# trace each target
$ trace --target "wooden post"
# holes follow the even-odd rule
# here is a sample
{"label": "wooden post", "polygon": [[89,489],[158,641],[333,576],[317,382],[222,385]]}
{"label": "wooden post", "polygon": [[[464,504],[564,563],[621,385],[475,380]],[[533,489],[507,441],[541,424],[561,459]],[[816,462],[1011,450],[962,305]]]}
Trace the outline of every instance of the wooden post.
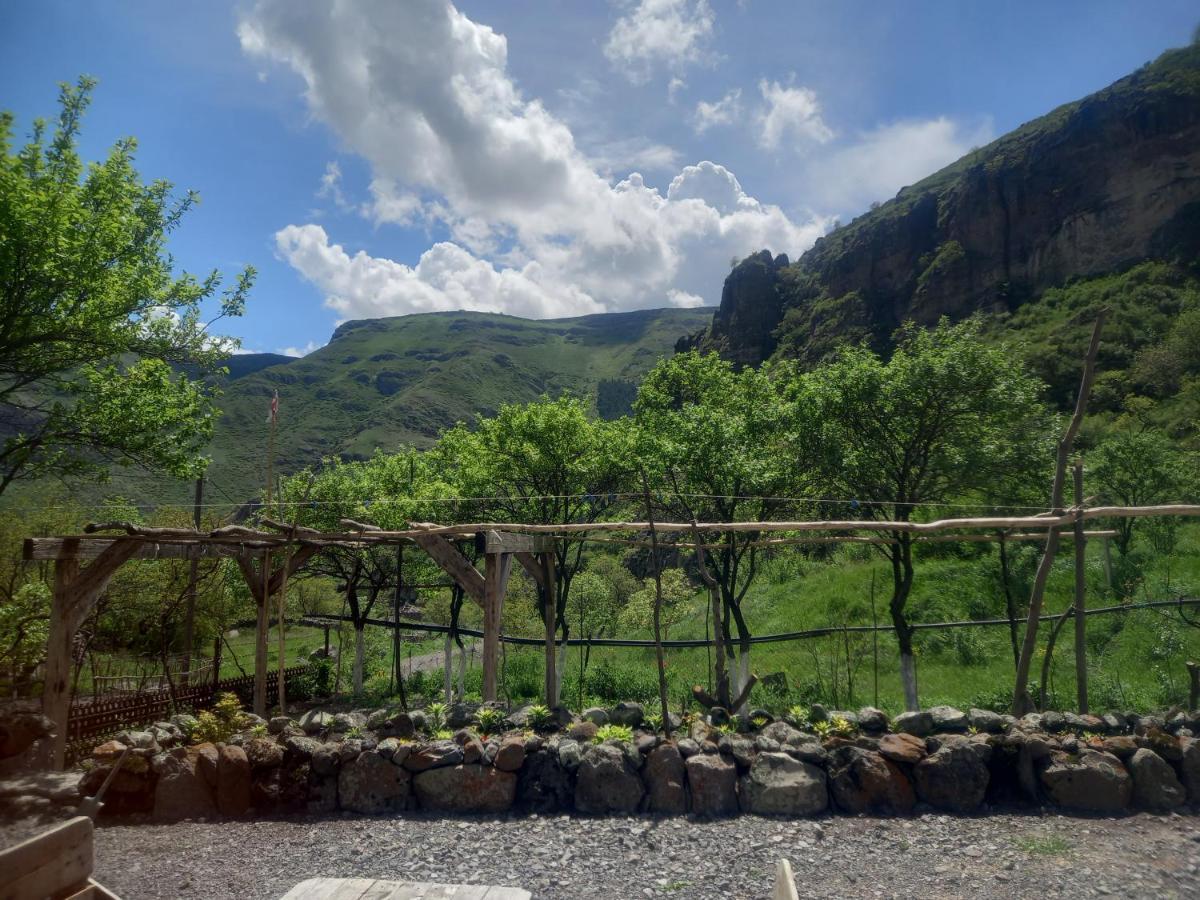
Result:
{"label": "wooden post", "polygon": [[1187,661],[1185,664],[1188,672],[1189,680],[1189,710],[1193,711],[1200,707],[1200,664],[1193,661]]}
{"label": "wooden post", "polygon": [[[195,609],[197,597],[197,583],[199,575],[199,553],[192,553],[189,564],[189,578],[186,601],[183,642],[184,661],[182,675],[182,681],[185,686],[190,684],[194,636]],[[193,515],[193,524],[196,531],[200,530],[202,510],[204,476],[200,475],[196,480]]]}
{"label": "wooden post", "polygon": [[1110,594],[1113,587],[1112,572],[1111,546],[1109,536],[1103,537],[1103,552],[1104,570],[1107,590]]}
{"label": "wooden post", "polygon": [[556,705],[557,696],[556,645],[555,638],[557,626],[557,600],[554,555],[552,551],[540,554],[539,561],[542,566],[544,584],[543,591],[545,610],[545,705],[552,710]]}
{"label": "wooden post", "polygon": [[257,715],[265,718],[267,711],[266,707],[269,633],[270,594],[269,589],[270,565],[270,552],[264,554],[262,564],[262,582],[260,591],[257,597],[257,625],[255,655],[255,680],[253,698],[253,711]]}
{"label": "wooden post", "polygon": [[1088,700],[1086,638],[1086,574],[1085,565],[1086,541],[1082,511],[1084,499],[1083,494],[1083,460],[1076,460],[1074,464],[1074,503],[1077,513],[1074,529],[1075,556],[1074,561],[1075,589],[1075,656],[1078,712],[1082,714],[1088,713]]}
{"label": "wooden post", "polygon": [[484,633],[483,648],[483,702],[494,702],[497,698],[498,651],[504,598],[511,569],[512,553],[488,553],[485,557]]}

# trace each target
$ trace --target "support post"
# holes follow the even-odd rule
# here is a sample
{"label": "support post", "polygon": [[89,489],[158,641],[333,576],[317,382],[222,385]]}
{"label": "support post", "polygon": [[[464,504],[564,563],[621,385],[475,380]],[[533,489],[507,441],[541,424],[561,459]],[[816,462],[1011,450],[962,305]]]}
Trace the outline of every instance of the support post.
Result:
{"label": "support post", "polygon": [[485,555],[484,595],[483,686],[483,702],[494,702],[497,698],[498,651],[504,598],[511,569],[512,553],[490,553]]}
{"label": "support post", "polygon": [[1077,511],[1074,529],[1075,556],[1074,561],[1075,591],[1075,658],[1078,713],[1088,714],[1088,687],[1086,643],[1086,574],[1085,565],[1086,541],[1083,516],[1083,462],[1077,459],[1074,464],[1073,474],[1074,486],[1074,504]]}
{"label": "support post", "polygon": [[43,691],[43,714],[54,722],[55,730],[53,739],[43,752],[43,764],[56,770],[64,770],[71,694],[71,667],[74,636],[78,625],[72,614],[72,585],[78,576],[79,566],[76,559],[63,559],[56,562]]}
{"label": "support post", "polygon": [[1200,707],[1200,663],[1193,661],[1187,661],[1185,664],[1188,672],[1189,682],[1189,711],[1193,711]]}
{"label": "support post", "polygon": [[[197,596],[197,585],[199,574],[199,554],[192,554],[189,563],[189,576],[185,612],[183,643],[184,658],[183,663],[182,682],[185,686],[190,684],[194,636],[195,611]],[[193,525],[196,530],[200,531],[202,509],[204,476],[200,475],[196,480],[193,515]]]}
{"label": "support post", "polygon": [[545,705],[551,709],[555,707],[557,698],[556,647],[555,636],[557,628],[557,610],[556,583],[554,568],[554,552],[540,554],[539,561],[542,566],[544,587],[543,592],[545,612]]}
{"label": "support post", "polygon": [[262,565],[262,586],[256,599],[257,611],[257,623],[255,657],[255,678],[253,698],[253,710],[256,715],[266,718],[266,708],[269,632],[270,595],[269,590],[270,554],[264,553]]}

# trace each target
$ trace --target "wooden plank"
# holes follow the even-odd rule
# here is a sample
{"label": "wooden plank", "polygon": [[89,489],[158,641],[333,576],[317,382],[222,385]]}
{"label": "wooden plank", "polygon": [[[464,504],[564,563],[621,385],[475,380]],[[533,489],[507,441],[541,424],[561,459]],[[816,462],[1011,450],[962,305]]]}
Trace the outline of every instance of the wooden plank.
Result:
{"label": "wooden plank", "polygon": [[465,556],[461,553],[444,536],[432,534],[419,534],[413,539],[430,557],[437,564],[461,586],[470,598],[483,608],[485,600],[484,578]]}
{"label": "wooden plank", "polygon": [[485,558],[485,566],[484,633],[482,657],[483,673],[483,700],[488,703],[497,700],[498,651],[504,599],[511,570],[512,554],[497,554],[488,554]]}
{"label": "wooden plank", "polygon": [[450,884],[423,882],[404,882],[364,879],[310,878],[293,887],[281,900],[374,900],[531,900],[531,894],[523,889],[499,886]]}
{"label": "wooden plank", "polygon": [[775,882],[771,900],[798,900],[792,868],[789,861],[784,858],[777,861]]}
{"label": "wooden plank", "polygon": [[[122,538],[90,537],[81,538],[39,537],[25,539],[23,543],[23,559],[28,560],[53,560],[69,558],[89,560],[97,557]],[[239,549],[236,545],[223,543],[165,543],[136,540],[137,548],[132,559],[190,559],[228,557],[236,554]]]}
{"label": "wooden plank", "polygon": [[93,822],[87,816],[78,816],[0,852],[0,872],[4,872],[4,882],[0,889],[0,900],[36,900],[69,892],[76,892],[86,886],[93,867]]}
{"label": "wooden plank", "polygon": [[522,553],[537,554],[552,549],[552,538],[546,536],[515,533],[489,529],[476,533],[476,545],[480,552],[487,554],[496,553]]}

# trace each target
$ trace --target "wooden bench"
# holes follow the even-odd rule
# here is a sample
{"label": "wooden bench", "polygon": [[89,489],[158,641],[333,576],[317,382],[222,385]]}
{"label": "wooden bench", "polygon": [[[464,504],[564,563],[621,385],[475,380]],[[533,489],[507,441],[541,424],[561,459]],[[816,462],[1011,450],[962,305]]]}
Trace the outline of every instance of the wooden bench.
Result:
{"label": "wooden bench", "polygon": [[421,882],[402,882],[367,879],[312,878],[304,881],[292,888],[281,900],[530,900],[531,894],[523,889],[482,885],[456,885]]}
{"label": "wooden bench", "polygon": [[91,879],[94,864],[93,821],[86,816],[77,816],[0,852],[0,900],[65,900],[118,900],[116,896]]}

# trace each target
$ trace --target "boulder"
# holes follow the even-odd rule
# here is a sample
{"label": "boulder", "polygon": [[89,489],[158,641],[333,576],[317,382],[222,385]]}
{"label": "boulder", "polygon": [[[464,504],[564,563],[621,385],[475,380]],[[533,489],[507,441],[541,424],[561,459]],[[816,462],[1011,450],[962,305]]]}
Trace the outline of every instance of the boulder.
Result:
{"label": "boulder", "polygon": [[858,723],[861,730],[869,734],[879,734],[887,731],[889,726],[888,716],[883,711],[873,707],[864,707],[857,713]]}
{"label": "boulder", "polygon": [[412,772],[419,772],[434,768],[458,765],[463,762],[464,752],[462,747],[450,740],[440,740],[431,743],[418,746],[412,749],[403,763],[403,767]]}
{"label": "boulder", "polygon": [[320,775],[327,776],[335,774],[341,763],[341,744],[321,744],[313,751],[310,762],[313,771]]}
{"label": "boulder", "polygon": [[538,813],[548,813],[571,808],[573,801],[573,786],[571,776],[560,763],[557,750],[539,749],[527,754],[523,767],[517,774],[517,804],[520,808]]}
{"label": "boulder", "polygon": [[663,743],[649,752],[642,770],[642,778],[646,788],[647,800],[647,811],[668,814],[681,814],[687,811],[687,801],[685,787],[685,771],[683,759],[676,745],[669,743]]}
{"label": "boulder", "polygon": [[1040,781],[1051,801],[1061,807],[1083,811],[1112,812],[1127,808],[1132,795],[1132,779],[1116,757],[1106,752],[1085,750],[1077,757],[1056,751],[1051,754],[1049,765],[1041,772]]}
{"label": "boulder", "polygon": [[1005,729],[1003,717],[999,714],[989,710],[971,708],[968,713],[968,719],[971,725],[980,732],[997,734],[1002,733]]}
{"label": "boulder", "polygon": [[390,714],[388,710],[382,708],[374,710],[367,715],[365,726],[369,731],[377,731],[387,724],[390,718]]}
{"label": "boulder", "polygon": [[1143,748],[1136,751],[1127,763],[1128,769],[1133,780],[1133,805],[1140,809],[1159,811],[1169,810],[1186,803],[1187,793],[1170,764],[1151,750]]}
{"label": "boulder", "polygon": [[594,723],[597,727],[610,723],[608,711],[601,707],[591,707],[584,710],[581,714],[581,719]]}
{"label": "boulder", "polygon": [[408,805],[411,776],[409,772],[375,753],[363,753],[340,769],[337,781],[341,808],[365,814],[374,814],[404,810]]}
{"label": "boulder", "polygon": [[782,721],[777,721],[764,728],[761,732],[760,737],[775,741],[780,745],[798,746],[802,742],[804,737],[803,733],[786,722]]}
{"label": "boulder", "polygon": [[413,738],[417,730],[413,715],[402,711],[391,715],[382,722],[376,729],[377,733],[382,736],[409,739]]}
{"label": "boulder", "polygon": [[271,718],[268,723],[268,732],[271,734],[280,734],[287,728],[292,725],[292,720],[286,716],[277,716]]}
{"label": "boulder", "polygon": [[1182,746],[1178,737],[1158,728],[1151,728],[1136,736],[1135,740],[1138,747],[1151,750],[1164,759],[1174,763],[1182,760]]}
{"label": "boulder", "polygon": [[323,746],[320,741],[313,738],[301,736],[290,736],[283,741],[285,755],[289,762],[308,762],[317,751]]}
{"label": "boulder", "polygon": [[1110,753],[1124,761],[1133,756],[1139,748],[1134,737],[1127,735],[1113,735],[1103,739],[1100,744],[1100,749]]}
{"label": "boulder", "polygon": [[526,756],[525,742],[519,735],[512,735],[503,739],[497,748],[492,764],[498,769],[502,771],[514,772],[519,770],[523,764]]}
{"label": "boulder", "polygon": [[685,759],[700,753],[700,745],[695,741],[690,738],[684,738],[677,741],[677,746],[681,754]]}
{"label": "boulder", "polygon": [[422,809],[459,813],[497,813],[507,811],[513,804],[516,795],[517,777],[515,773],[501,771],[489,766],[474,764],[429,769],[413,776],[413,787],[418,801]]}
{"label": "boulder", "polygon": [[977,808],[983,801],[987,790],[989,775],[985,757],[971,743],[961,740],[943,743],[937,751],[918,762],[913,769],[917,797],[935,807],[956,812],[968,812]]}
{"label": "boulder", "polygon": [[219,752],[216,744],[206,742],[190,747],[188,751],[196,754],[197,770],[204,778],[210,787],[215,788],[217,783],[217,778],[219,758]]}
{"label": "boulder", "polygon": [[754,747],[754,742],[748,738],[738,735],[727,735],[722,735],[718,743],[718,748],[720,752],[731,756],[743,771],[749,768],[755,756]]}
{"label": "boulder", "polygon": [[453,735],[452,740],[462,748],[463,754],[461,761],[465,766],[481,762],[484,756],[485,750],[483,743],[477,735],[468,729],[461,729]]}
{"label": "boulder", "polygon": [[717,817],[735,814],[738,810],[737,783],[737,767],[732,761],[718,754],[699,754],[688,757],[685,764],[688,784],[690,791],[692,812],[699,816]]}
{"label": "boulder", "polygon": [[1041,713],[1040,727],[1050,733],[1057,734],[1066,730],[1068,725],[1066,717],[1063,713],[1053,710],[1049,710]]}
{"label": "boulder", "polygon": [[804,741],[796,746],[788,746],[784,748],[784,752],[797,759],[814,765],[823,766],[828,762],[828,753],[822,745],[814,740]]}
{"label": "boulder", "polygon": [[254,738],[245,744],[243,748],[250,763],[252,770],[256,772],[277,767],[282,764],[284,757],[284,748],[272,740],[265,738]]}
{"label": "boulder", "polygon": [[635,728],[641,725],[645,717],[643,705],[637,702],[619,702],[609,713],[609,720],[615,724],[624,725]]}
{"label": "boulder", "polygon": [[1179,773],[1190,802],[1194,804],[1200,803],[1200,740],[1192,737],[1180,738],[1181,758],[1179,765]]}
{"label": "boulder", "polygon": [[245,815],[249,810],[251,803],[251,767],[245,751],[241,748],[228,745],[221,745],[218,752],[216,799],[217,808],[222,815],[231,816]]}
{"label": "boulder", "polygon": [[641,779],[623,751],[619,747],[609,744],[590,746],[584,753],[578,769],[575,792],[575,806],[582,813],[631,813],[636,811],[641,801],[644,791]]}
{"label": "boulder", "polygon": [[598,732],[598,725],[593,721],[589,720],[585,720],[573,724],[568,729],[567,734],[572,740],[583,743],[590,743],[596,736]]}
{"label": "boulder", "polygon": [[926,744],[924,740],[909,733],[885,734],[879,741],[878,752],[885,758],[894,762],[915,765],[927,756]]}
{"label": "boulder", "polygon": [[909,711],[896,716],[892,723],[893,730],[898,733],[906,733],[918,737],[926,737],[934,731],[933,717],[928,711]]}
{"label": "boulder", "polygon": [[172,752],[162,767],[158,781],[155,787],[153,813],[155,818],[165,821],[176,821],[216,815],[217,808],[212,788],[198,769],[198,755],[191,749],[179,748]]}
{"label": "boulder", "polygon": [[836,805],[847,812],[856,814],[866,812],[892,814],[908,814],[916,803],[912,785],[896,764],[875,752],[852,746],[839,746],[832,751],[828,773],[831,795]]}
{"label": "boulder", "polygon": [[299,722],[299,726],[304,730],[306,734],[316,734],[322,732],[331,726],[333,721],[333,717],[326,713],[315,709],[307,712],[302,716]]}
{"label": "boulder", "polygon": [[801,816],[814,815],[828,808],[828,792],[826,774],[820,768],[783,753],[762,753],[756,757],[743,783],[746,805],[751,812],[762,815]]}
{"label": "boulder", "polygon": [[446,712],[446,727],[452,730],[462,729],[472,724],[481,704],[460,702],[451,705]]}
{"label": "boulder", "polygon": [[928,710],[933,726],[933,732],[938,733],[963,733],[967,731],[969,723],[966,715],[961,710],[949,706],[941,705],[932,707]]}
{"label": "boulder", "polygon": [[563,768],[573,774],[578,768],[582,761],[583,753],[583,749],[577,741],[573,740],[564,740],[559,743],[557,752],[559,761]]}
{"label": "boulder", "polygon": [[[129,772],[123,765],[116,773],[108,787],[103,800],[102,815],[109,816],[151,812],[154,806],[156,777],[147,768],[141,773]],[[80,794],[94,797],[112,770],[112,765],[97,765],[85,774],[79,784]]]}

